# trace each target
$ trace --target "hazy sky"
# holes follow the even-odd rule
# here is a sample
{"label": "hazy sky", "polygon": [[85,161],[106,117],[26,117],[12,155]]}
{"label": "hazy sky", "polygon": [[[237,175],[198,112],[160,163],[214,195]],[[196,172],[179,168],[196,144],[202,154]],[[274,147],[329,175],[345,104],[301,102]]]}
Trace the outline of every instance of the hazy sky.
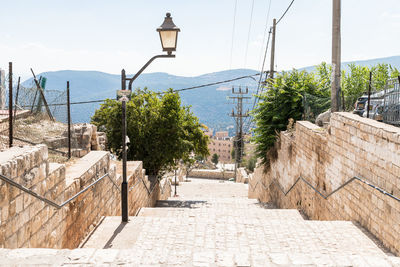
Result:
{"label": "hazy sky", "polygon": [[[166,72],[177,75],[192,76],[232,68],[246,68],[259,69],[268,8],[270,0],[254,0],[254,9],[248,48],[247,58],[245,58],[251,10],[252,0],[238,0],[232,62],[230,56],[235,0],[151,0],[145,1],[95,0],[18,0],[10,1],[0,0],[1,11],[0,20],[0,68],[7,68],[9,60],[14,62],[14,69],[17,74],[27,77],[30,66],[37,72],[68,69],[77,70],[95,70],[118,74],[123,67],[130,73],[134,73],[152,56],[162,52],[158,34],[155,30],[162,22],[167,11],[171,12],[175,23],[181,30],[175,59],[159,59],[152,63],[146,72]],[[346,61],[400,55],[400,0],[342,0],[342,60]],[[323,61],[330,62],[331,48],[331,10],[332,0],[295,0],[294,4],[277,28],[276,53],[276,64],[279,70],[295,68],[317,64]],[[272,0],[268,28],[274,17],[279,18],[291,0]]]}

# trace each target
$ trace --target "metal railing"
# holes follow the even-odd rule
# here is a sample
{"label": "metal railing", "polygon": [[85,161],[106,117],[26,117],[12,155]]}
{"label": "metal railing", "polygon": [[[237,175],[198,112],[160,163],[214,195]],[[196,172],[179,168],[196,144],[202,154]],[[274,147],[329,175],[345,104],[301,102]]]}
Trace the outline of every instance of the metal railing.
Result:
{"label": "metal railing", "polygon": [[[160,184],[160,180],[158,178],[157,181],[154,185],[152,189],[149,189],[147,186],[145,181],[140,177],[138,177],[138,179],[128,190],[128,192],[131,192],[134,188],[135,187],[141,182],[142,182],[149,196],[150,195],[152,194],[157,183]],[[167,184],[169,183],[169,179],[167,177],[167,181],[165,182],[163,187],[160,187],[160,190],[162,194],[164,193],[166,185]]]}
{"label": "metal railing", "polygon": [[57,203],[51,200],[39,195],[35,192],[30,189],[23,186],[17,183],[11,179],[1,174],[0,175],[0,179],[15,187],[44,202],[49,205],[53,206],[55,208],[60,209],[69,203],[88,190],[106,177],[109,177],[115,187],[120,191],[120,189],[112,179],[109,174],[110,173],[107,173],[102,176],[83,189],[73,196],[62,203],[61,204],[57,204]]}
{"label": "metal railing", "polygon": [[288,190],[286,193],[284,190],[277,180],[275,179],[272,180],[268,187],[263,183],[258,180],[256,184],[257,185],[252,186],[249,182],[250,187],[254,193],[256,188],[259,183],[263,186],[264,189],[267,189],[274,183],[285,196],[292,190],[299,181],[303,181],[304,183],[310,187],[322,197],[325,199],[329,198],[332,195],[350,183],[356,180],[361,182],[367,185],[385,195],[390,197],[395,200],[400,202],[400,198],[399,198],[379,187],[372,184],[364,179],[355,176],[343,184],[341,185],[330,193],[326,195],[325,195],[304,178],[301,176],[299,176],[294,183]]}

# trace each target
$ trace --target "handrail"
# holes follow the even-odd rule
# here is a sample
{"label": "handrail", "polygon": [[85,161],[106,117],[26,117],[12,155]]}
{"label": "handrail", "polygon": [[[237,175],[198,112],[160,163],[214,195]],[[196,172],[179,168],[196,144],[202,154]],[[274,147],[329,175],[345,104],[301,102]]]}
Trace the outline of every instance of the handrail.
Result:
{"label": "handrail", "polygon": [[1,174],[0,175],[0,179],[10,184],[38,199],[54,207],[55,208],[60,209],[75,199],[83,193],[87,191],[89,189],[107,176],[120,191],[120,189],[119,188],[112,179],[109,174],[110,173],[106,173],[95,181],[77,193],[73,196],[62,203],[60,204],[55,203],[55,202],[37,194],[37,193],[19,184],[7,177]]}
{"label": "handrail", "polygon": [[[147,187],[147,186],[144,180],[140,177],[138,177],[138,179],[135,183],[135,184],[131,186],[128,190],[128,192],[131,192],[134,188],[135,186],[141,182],[142,182],[149,196],[150,195],[153,193],[153,192],[156,185],[155,184],[151,190]],[[167,178],[167,182],[163,185],[165,186],[161,187],[161,192],[163,195],[165,187],[168,182],[169,184],[169,180]],[[160,179],[159,181],[158,178],[156,183],[159,183],[160,185]]]}
{"label": "handrail", "polygon": [[310,187],[322,197],[325,199],[329,198],[332,195],[347,185],[355,180],[357,180],[367,185],[383,194],[392,198],[395,200],[400,202],[400,198],[397,197],[387,192],[383,189],[359,177],[355,176],[350,179],[327,195],[325,195],[316,188],[309,182],[304,178],[301,176],[299,176],[294,183],[288,190],[289,191],[285,192],[277,180],[275,179],[272,180],[268,187],[266,187],[264,183],[260,182],[260,180],[259,179],[254,187],[250,184],[249,184],[253,191],[253,193],[255,189],[259,182],[264,188],[265,189],[269,188],[272,183],[274,183],[285,196],[291,191],[300,180]]}

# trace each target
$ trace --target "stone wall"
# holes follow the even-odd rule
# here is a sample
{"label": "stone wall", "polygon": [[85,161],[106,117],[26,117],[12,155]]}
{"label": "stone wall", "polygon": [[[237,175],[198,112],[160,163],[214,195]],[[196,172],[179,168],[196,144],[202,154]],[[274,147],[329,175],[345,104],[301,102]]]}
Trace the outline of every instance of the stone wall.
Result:
{"label": "stone wall", "polygon": [[[94,151],[68,165],[47,162],[48,153],[45,144],[32,147],[15,147],[0,153],[0,170],[1,174],[30,189],[39,195],[60,204],[67,200],[105,174],[110,174],[61,209],[57,209],[34,197],[0,180],[0,248],[35,247],[62,248],[76,248],[102,217],[120,215],[120,192],[116,186],[120,187],[122,180],[117,164],[111,161],[109,153],[104,151]],[[129,162],[128,170],[129,198],[130,215],[134,216],[140,207],[154,205],[157,199],[165,199],[170,191],[170,185],[166,184],[161,192],[158,182],[149,194],[143,185],[149,182],[144,174],[141,162]],[[138,186],[134,186],[138,180]]]}
{"label": "stone wall", "polygon": [[223,172],[220,170],[200,169],[194,169],[190,171],[188,175],[189,177],[198,178],[203,178],[218,179],[222,179],[227,180],[234,177],[234,172],[232,171],[227,171]]}
{"label": "stone wall", "polygon": [[394,253],[400,254],[400,202],[357,180],[352,181],[325,199],[310,187],[307,183],[326,196],[343,185],[355,176],[359,177],[393,195],[400,198],[400,129],[395,127],[347,113],[334,113],[331,117],[330,126],[327,131],[311,123],[302,121],[296,123],[296,129],[295,133],[282,132],[277,147],[277,157],[271,159],[271,168],[265,172],[260,168],[256,169],[255,174],[250,178],[249,197],[276,203],[280,208],[297,208],[303,211],[313,220],[351,220],[359,223],[379,239]]}
{"label": "stone wall", "polygon": [[238,183],[245,183],[247,184],[249,180],[249,175],[246,170],[245,168],[237,168],[236,181]]}

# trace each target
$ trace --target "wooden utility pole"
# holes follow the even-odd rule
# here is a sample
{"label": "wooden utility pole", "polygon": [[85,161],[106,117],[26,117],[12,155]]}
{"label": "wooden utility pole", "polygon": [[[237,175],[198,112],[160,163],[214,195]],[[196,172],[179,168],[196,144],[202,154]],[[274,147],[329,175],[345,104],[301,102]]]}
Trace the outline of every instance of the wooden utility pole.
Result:
{"label": "wooden utility pole", "polygon": [[341,81],[341,22],[341,0],[333,0],[333,6],[332,29],[332,72],[331,105],[331,112],[338,112],[340,108],[340,95],[341,87],[340,89]]}
{"label": "wooden utility pole", "polygon": [[270,71],[269,75],[272,80],[274,77],[274,67],[275,49],[275,45],[276,27],[276,19],[273,19],[272,34],[271,54],[270,67]]}

